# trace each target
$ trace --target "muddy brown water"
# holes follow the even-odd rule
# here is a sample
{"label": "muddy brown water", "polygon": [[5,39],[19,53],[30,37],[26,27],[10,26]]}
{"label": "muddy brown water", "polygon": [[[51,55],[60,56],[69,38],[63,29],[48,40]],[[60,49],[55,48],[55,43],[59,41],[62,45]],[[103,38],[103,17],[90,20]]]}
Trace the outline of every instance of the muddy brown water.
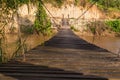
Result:
{"label": "muddy brown water", "polygon": [[100,37],[86,36],[79,36],[82,38],[87,41],[96,45],[102,48],[106,49],[111,52],[117,54],[118,54],[118,52],[120,48],[120,37],[102,37],[104,36]]}
{"label": "muddy brown water", "polygon": [[[118,52],[120,48],[120,37],[100,37],[86,36],[80,36],[80,38],[82,38],[87,41],[96,45],[102,48],[106,49],[111,52],[117,54],[118,54]],[[28,36],[24,35],[24,38],[27,37],[26,40],[27,49],[29,50],[44,42],[44,37],[41,35],[37,36],[39,35],[30,35]],[[14,34],[8,34],[7,37],[7,52],[11,53],[11,56],[12,54],[15,50],[17,45],[18,36]],[[49,40],[47,39],[51,38],[51,36],[47,36],[46,38],[45,36],[45,40]]]}
{"label": "muddy brown water", "polygon": [[[41,44],[45,41],[49,39],[50,37],[51,39],[51,35],[49,36],[43,37],[45,36],[35,34],[31,35],[22,35],[21,39],[22,37],[22,40],[27,40],[25,42],[27,52],[28,51],[33,48]],[[19,39],[18,41],[18,35],[16,34],[7,34],[6,37],[6,43],[3,43],[4,46],[6,44],[5,50],[6,54],[6,56],[9,60],[11,58],[13,54],[17,49],[19,47],[18,44]]]}

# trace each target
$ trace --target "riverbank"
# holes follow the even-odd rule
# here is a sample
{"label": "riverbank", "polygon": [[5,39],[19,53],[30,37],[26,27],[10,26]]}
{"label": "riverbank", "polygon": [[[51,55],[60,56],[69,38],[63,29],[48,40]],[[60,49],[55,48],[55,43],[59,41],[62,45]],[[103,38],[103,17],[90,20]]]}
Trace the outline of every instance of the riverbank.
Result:
{"label": "riverbank", "polygon": [[114,32],[109,31],[107,30],[101,33],[94,34],[90,31],[89,30],[87,31],[81,31],[83,32],[78,31],[74,31],[74,32],[76,35],[85,36],[91,36],[91,37],[95,36],[100,37],[100,36],[105,37],[116,37],[120,35]]}
{"label": "riverbank", "polygon": [[94,44],[102,48],[106,49],[114,54],[117,54],[116,56],[117,56],[120,48],[120,37],[115,37],[115,35],[113,34],[108,35],[104,36],[95,36],[91,35],[88,33],[87,32],[83,34],[83,33],[78,32],[74,32],[76,35],[85,40],[89,42],[90,43]]}
{"label": "riverbank", "polygon": [[57,32],[56,30],[52,30],[51,34],[49,35],[43,36],[45,35],[39,34],[39,35],[35,33],[33,34],[23,34],[20,36],[18,36],[17,32],[16,34],[6,33],[4,37],[6,38],[0,40],[2,40],[1,43],[2,41],[1,45],[2,51],[0,54],[1,54],[0,58],[1,60],[0,64],[2,62],[4,63],[5,61],[5,63],[14,58],[22,55],[23,57],[24,55],[24,53],[34,48],[39,45],[44,45],[44,42],[52,38]]}

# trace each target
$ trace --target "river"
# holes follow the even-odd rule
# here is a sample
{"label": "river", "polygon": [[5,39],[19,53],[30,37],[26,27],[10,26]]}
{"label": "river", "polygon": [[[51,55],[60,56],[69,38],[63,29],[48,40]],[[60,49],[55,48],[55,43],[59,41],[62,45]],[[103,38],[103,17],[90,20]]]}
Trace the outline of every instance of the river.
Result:
{"label": "river", "polygon": [[[22,49],[21,47],[18,51],[18,49],[20,46],[21,45],[17,34],[6,34],[5,39],[6,40],[2,40],[2,46],[1,44],[2,50],[2,52],[0,54],[0,59],[4,58],[3,59],[2,62],[5,62],[12,58],[14,54],[17,56],[22,55],[22,52],[24,47],[24,50],[25,51],[27,51],[33,48],[34,48],[39,45],[45,42],[45,41],[50,39],[55,33],[54,33],[50,35],[45,37],[42,35],[33,34],[31,35],[27,35],[25,34],[21,36],[22,42],[23,45],[24,43],[24,46]],[[25,39],[25,43],[24,41]]]}
{"label": "river", "polygon": [[100,37],[86,36],[79,36],[82,38],[87,41],[100,47],[106,49],[111,52],[117,54],[118,54],[118,53],[120,49],[120,37],[102,37],[104,36]]}

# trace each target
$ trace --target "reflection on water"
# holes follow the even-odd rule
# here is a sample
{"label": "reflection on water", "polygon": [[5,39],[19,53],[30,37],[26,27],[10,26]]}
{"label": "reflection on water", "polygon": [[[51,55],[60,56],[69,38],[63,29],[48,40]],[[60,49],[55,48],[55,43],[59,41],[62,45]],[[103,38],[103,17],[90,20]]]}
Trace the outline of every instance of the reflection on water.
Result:
{"label": "reflection on water", "polygon": [[91,43],[96,44],[96,45],[108,50],[114,53],[118,53],[118,52],[120,48],[120,37],[99,37],[85,36],[79,36],[82,38],[85,40],[86,40]]}

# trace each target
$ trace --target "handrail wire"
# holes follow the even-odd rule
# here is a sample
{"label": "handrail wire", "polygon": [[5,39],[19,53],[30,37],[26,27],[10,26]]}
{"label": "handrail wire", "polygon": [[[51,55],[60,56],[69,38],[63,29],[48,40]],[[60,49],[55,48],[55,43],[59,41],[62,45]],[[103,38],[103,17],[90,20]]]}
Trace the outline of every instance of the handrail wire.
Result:
{"label": "handrail wire", "polygon": [[48,12],[53,19],[53,21],[56,25],[58,23],[54,22],[56,21],[52,14],[45,5],[42,0],[41,1],[41,2],[43,6]]}
{"label": "handrail wire", "polygon": [[74,20],[76,21],[80,18],[92,7],[94,6],[92,5],[95,5],[98,0],[95,1],[95,2],[88,7],[86,11],[85,11],[76,19]]}

